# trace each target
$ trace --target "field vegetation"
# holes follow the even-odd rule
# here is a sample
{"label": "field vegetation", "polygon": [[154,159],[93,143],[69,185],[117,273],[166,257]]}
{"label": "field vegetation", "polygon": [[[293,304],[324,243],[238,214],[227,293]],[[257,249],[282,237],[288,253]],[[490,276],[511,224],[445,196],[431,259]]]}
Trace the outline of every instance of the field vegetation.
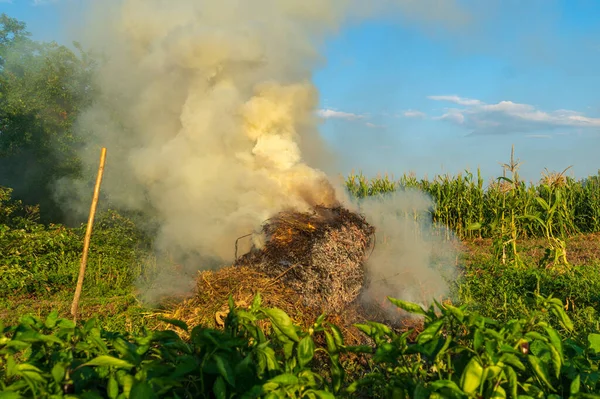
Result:
{"label": "field vegetation", "polygon": [[403,331],[373,321],[358,326],[371,345],[349,346],[339,328],[319,317],[309,329],[295,325],[283,311],[265,306],[259,294],[247,309],[232,304],[222,329],[188,325],[183,321],[163,318],[162,308],[148,308],[139,301],[139,290],[158,274],[157,265],[165,262],[154,253],[147,217],[115,209],[106,197],[95,222],[78,323],[70,321],[69,311],[77,277],[86,225],[71,220],[50,186],[62,177],[87,176],[77,156],[81,142],[72,125],[96,89],[90,79],[95,61],[81,49],[31,41],[22,23],[4,15],[0,16],[0,261],[0,399],[27,397],[132,398],[172,397],[231,398],[235,397],[306,398],[356,397],[388,398],[600,398],[600,192],[600,174],[577,181],[564,172],[544,172],[539,182],[522,181],[514,156],[502,169],[499,178],[486,182],[478,172],[419,179],[412,174],[371,178],[353,174],[344,179],[349,193],[357,198],[415,189],[429,193],[435,204],[426,217],[449,228],[461,241],[461,269],[448,300],[426,309],[398,298],[388,298],[392,305],[423,319],[423,326]]}
{"label": "field vegetation", "polygon": [[[263,308],[259,296],[249,309],[233,307],[222,330],[209,329],[169,319],[173,329],[166,329],[159,309],[146,309],[136,300],[136,287],[156,273],[150,239],[130,219],[112,210],[102,212],[97,221],[81,305],[84,322],[76,325],[67,319],[82,248],[85,225],[74,227],[39,223],[38,210],[11,198],[9,189],[2,190],[0,244],[3,335],[1,345],[3,389],[26,396],[36,393],[42,398],[74,392],[85,397],[263,397],[541,397],[597,397],[600,356],[599,316],[600,259],[595,241],[599,232],[574,222],[572,231],[561,231],[554,223],[539,194],[554,190],[554,198],[573,198],[572,190],[587,202],[586,183],[566,180],[564,185],[549,186],[545,183],[507,190],[493,184],[479,192],[467,177],[437,178],[431,182],[404,177],[397,181],[350,176],[347,180],[349,191],[361,186],[370,196],[393,190],[427,188],[439,205],[430,211],[432,219],[456,226],[459,220],[444,216],[478,208],[461,206],[481,197],[482,218],[468,219],[462,238],[464,266],[450,301],[427,310],[391,297],[393,305],[425,317],[424,327],[403,332],[373,321],[358,326],[374,346],[348,346],[338,327],[317,320],[309,331],[293,324],[282,310]],[[504,202],[523,203],[529,195],[534,199],[528,213],[546,228],[534,229],[516,207],[501,206]],[[571,221],[593,219],[593,214],[571,213]],[[485,202],[505,197],[496,210]],[[555,256],[558,241],[562,256]],[[495,221],[494,227],[481,228]]]}

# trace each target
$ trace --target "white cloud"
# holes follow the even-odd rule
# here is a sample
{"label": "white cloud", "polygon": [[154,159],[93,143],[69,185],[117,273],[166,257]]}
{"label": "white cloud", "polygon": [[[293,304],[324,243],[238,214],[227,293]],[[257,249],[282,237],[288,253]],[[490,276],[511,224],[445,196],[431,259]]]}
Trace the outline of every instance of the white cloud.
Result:
{"label": "white cloud", "polygon": [[496,134],[516,132],[531,132],[545,129],[560,128],[600,128],[600,118],[587,117],[583,113],[571,110],[561,109],[549,112],[538,109],[533,105],[517,103],[510,101],[501,101],[495,104],[488,104],[476,99],[468,99],[455,96],[429,96],[433,100],[450,102],[464,106],[461,108],[448,108],[443,115],[433,118],[440,120],[444,120],[466,128],[472,130],[473,134]]}
{"label": "white cloud", "polygon": [[416,110],[414,110],[410,109],[403,112],[402,115],[403,116],[407,118],[422,118],[426,117],[426,114],[423,112]]}
{"label": "white cloud", "polygon": [[363,115],[329,109],[321,109],[317,111],[318,115],[325,119],[335,119],[356,120],[363,119],[366,117]]}
{"label": "white cloud", "polygon": [[482,104],[480,100],[474,99],[465,98],[454,95],[435,95],[433,96],[428,96],[429,99],[437,101],[443,101],[452,102],[461,105],[469,106]]}

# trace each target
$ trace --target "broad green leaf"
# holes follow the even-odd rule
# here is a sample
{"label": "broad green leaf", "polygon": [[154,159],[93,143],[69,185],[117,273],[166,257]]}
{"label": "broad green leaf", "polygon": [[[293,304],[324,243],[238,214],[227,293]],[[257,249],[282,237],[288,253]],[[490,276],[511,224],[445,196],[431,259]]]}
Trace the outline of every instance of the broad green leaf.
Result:
{"label": "broad green leaf", "polygon": [[553,314],[559,319],[559,323],[560,323],[562,327],[569,331],[573,331],[574,327],[572,320],[570,319],[562,305],[551,304],[550,309]]}
{"label": "broad green leaf", "polygon": [[[556,306],[560,308],[562,308],[564,307],[564,303],[558,298],[552,297],[551,296],[547,298],[546,297],[545,300],[548,304]],[[543,297],[539,297],[543,299],[544,299]]]}
{"label": "broad green leaf", "polygon": [[514,367],[522,371],[525,371],[526,367],[516,355],[511,353],[505,353],[500,357],[499,361]]}
{"label": "broad green leaf", "polygon": [[548,338],[541,334],[535,331],[530,331],[526,333],[525,336],[527,338],[531,341],[536,339],[544,342],[548,342],[549,341]]}
{"label": "broad green leaf", "polygon": [[494,389],[490,397],[492,399],[503,399],[507,397],[506,393],[503,387],[499,385]]}
{"label": "broad green leaf", "polygon": [[330,326],[331,332],[336,343],[337,347],[342,347],[344,344],[344,340],[343,335],[341,331],[338,326],[331,324]]}
{"label": "broad green leaf", "polygon": [[333,391],[337,394],[340,390],[345,376],[345,372],[342,366],[339,365],[339,362],[333,362],[330,370],[332,378]]}
{"label": "broad green leaf", "polygon": [[123,387],[123,392],[125,396],[125,397],[129,398],[130,394],[130,393],[135,382],[134,378],[133,376],[129,374],[125,374],[122,379],[121,383]]}
{"label": "broad green leaf", "polygon": [[555,390],[551,382],[548,374],[544,364],[540,361],[538,357],[532,355],[528,355],[527,357],[530,364],[535,374],[547,387],[553,391]]}
{"label": "broad green leaf", "polygon": [[101,355],[81,365],[80,367],[87,366],[113,367],[120,368],[129,369],[135,366],[124,360],[110,356],[105,355]]}
{"label": "broad green leaf", "polygon": [[0,399],[18,399],[25,398],[18,393],[16,392],[3,391],[5,392],[0,392]]}
{"label": "broad green leaf", "polygon": [[476,357],[473,357],[467,364],[463,371],[460,382],[461,387],[463,391],[469,394],[475,393],[479,388],[482,382],[483,372],[483,368],[479,361]]}
{"label": "broad green leaf", "polygon": [[42,371],[38,368],[33,365],[26,363],[22,363],[16,365],[15,369],[20,372],[29,372],[42,373]]}
{"label": "broad green leaf", "polygon": [[108,355],[109,351],[105,341],[104,342],[98,333],[98,336],[94,335],[92,336],[88,336],[88,338],[89,342],[94,344],[96,348],[100,350],[104,355]]}
{"label": "broad green leaf", "polygon": [[262,298],[260,294],[260,293],[257,292],[253,299],[252,306],[251,304],[251,309],[255,311],[259,309],[261,307],[262,303]]}
{"label": "broad green leaf", "polygon": [[41,384],[46,384],[46,380],[45,379],[40,373],[33,371],[23,371],[19,373],[26,379],[29,379],[33,381],[37,382]]}
{"label": "broad green leaf", "polygon": [[57,323],[58,319],[58,312],[55,310],[48,315],[44,323],[47,328],[51,329],[55,327]]}
{"label": "broad green leaf", "polygon": [[145,382],[136,382],[132,387],[129,395],[129,399],[153,399],[158,397],[152,388],[149,383]]}
{"label": "broad green leaf", "polygon": [[545,342],[536,339],[530,343],[529,348],[530,353],[534,355],[544,364],[549,365],[552,360],[552,356],[550,350],[551,345]]}
{"label": "broad green leaf", "polygon": [[292,374],[287,373],[285,374],[281,374],[275,377],[270,379],[268,382],[270,383],[274,383],[280,385],[295,385],[299,383],[299,378]]}
{"label": "broad green leaf", "polygon": [[271,391],[278,388],[278,384],[265,383],[263,386],[263,391],[268,392],[264,397],[266,399],[282,399],[282,396],[276,394],[272,392],[269,391]]}
{"label": "broad green leaf", "polygon": [[587,338],[588,338],[588,349],[589,349],[596,353],[600,353],[600,334],[596,333],[590,333]]}
{"label": "broad green leaf", "polygon": [[535,199],[544,209],[544,210],[548,211],[550,210],[550,206],[549,205],[543,198],[539,197],[535,197]]}
{"label": "broad green leaf", "polygon": [[110,399],[116,399],[119,393],[119,389],[118,384],[115,378],[111,375],[109,378],[107,385],[107,394]]}
{"label": "broad green leaf", "polygon": [[17,370],[16,371],[17,364],[13,356],[9,355],[8,354],[6,361],[6,365],[5,367],[7,376],[10,377],[14,376],[16,374]]}
{"label": "broad green leaf", "polygon": [[226,399],[227,397],[227,390],[224,379],[220,376],[216,379],[216,380],[213,386],[213,392],[215,395],[216,399]]}
{"label": "broad green leaf", "polygon": [[443,306],[447,311],[455,317],[458,321],[462,323],[464,319],[464,313],[462,309],[453,306],[449,304],[447,304]]}
{"label": "broad green leaf", "polygon": [[373,334],[374,330],[370,325],[361,323],[357,323],[353,326],[357,328],[357,329],[365,334],[370,337]]}
{"label": "broad green leaf", "polygon": [[576,394],[580,392],[581,382],[581,378],[580,374],[577,374],[577,375],[570,385],[570,394],[572,395]]}
{"label": "broad green leaf", "polygon": [[423,344],[431,340],[437,335],[441,328],[444,324],[444,319],[438,320],[426,326],[424,330],[418,335],[417,340],[418,344]]}
{"label": "broad green leaf", "polygon": [[399,308],[400,308],[410,313],[423,315],[427,315],[426,311],[420,306],[414,303],[390,297],[386,298],[393,304]]}
{"label": "broad green leaf", "polygon": [[60,363],[56,363],[53,367],[51,373],[53,378],[56,383],[60,383],[64,380],[66,373],[65,367]]}
{"label": "broad green leaf", "polygon": [[455,382],[448,380],[438,380],[431,383],[430,387],[436,391],[442,389],[448,389],[457,393],[462,394],[463,392],[460,388]]}
{"label": "broad green leaf", "polygon": [[284,334],[289,338],[296,342],[300,341],[295,328],[290,318],[283,310],[276,308],[269,309],[261,309],[269,318],[274,325]]}
{"label": "broad green leaf", "polygon": [[504,366],[503,369],[507,378],[508,382],[508,386],[511,397],[515,398],[517,397],[518,389],[518,378],[516,373],[511,366]]}
{"label": "broad green leaf", "polygon": [[218,354],[214,354],[212,357],[215,361],[218,370],[220,374],[225,380],[227,383],[233,387],[235,387],[235,376],[232,368],[230,364]]}
{"label": "broad green leaf", "polygon": [[299,342],[297,351],[297,355],[300,366],[304,367],[313,359],[315,351],[315,345],[313,340],[311,336],[307,335]]}
{"label": "broad green leaf", "polygon": [[550,342],[550,343],[556,350],[557,351],[560,358],[561,362],[564,362],[564,356],[561,337],[559,335],[557,331],[553,328],[548,326],[549,327],[544,327],[545,330],[549,338]]}
{"label": "broad green leaf", "polygon": [[528,397],[543,398],[544,398],[544,390],[543,390],[539,387],[537,383],[528,383],[526,382],[521,384],[522,388],[528,396]]}
{"label": "broad green leaf", "polygon": [[326,339],[327,349],[329,354],[337,354],[339,351],[337,346],[333,337],[328,331],[324,331],[325,339]]}
{"label": "broad green leaf", "polygon": [[[434,338],[422,344],[415,345],[408,348],[407,353],[420,353],[431,359],[435,359],[440,353],[447,344],[449,344],[449,339],[452,340],[450,335],[445,338],[441,335],[435,335]],[[395,353],[396,349],[392,344],[385,344],[390,346],[390,350]],[[379,347],[382,348],[383,346]]]}
{"label": "broad green leaf", "polygon": [[561,376],[560,375],[562,365],[562,361],[561,357],[556,348],[552,345],[548,345],[550,352],[553,365],[555,371],[555,375],[557,379]]}
{"label": "broad green leaf", "polygon": [[292,358],[295,345],[294,341],[291,340],[286,338],[286,340],[283,345],[284,355],[286,360]]}
{"label": "broad green leaf", "polygon": [[14,336],[19,340],[24,342],[31,343],[44,342],[43,334],[40,333],[36,331],[30,330],[19,333],[18,333]]}
{"label": "broad green leaf", "polygon": [[274,350],[268,346],[268,342],[259,345],[256,349],[256,353],[259,359],[259,366],[262,370],[266,369],[270,371],[278,370],[279,368]]}
{"label": "broad green leaf", "polygon": [[76,323],[71,320],[67,319],[60,319],[57,324],[59,328],[64,329],[72,329],[76,327]]}

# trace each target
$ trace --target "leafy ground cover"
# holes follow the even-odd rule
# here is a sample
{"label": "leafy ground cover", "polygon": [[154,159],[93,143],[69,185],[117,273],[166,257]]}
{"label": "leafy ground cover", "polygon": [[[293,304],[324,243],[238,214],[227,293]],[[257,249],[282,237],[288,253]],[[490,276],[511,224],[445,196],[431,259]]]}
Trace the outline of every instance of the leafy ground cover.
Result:
{"label": "leafy ground cover", "polygon": [[[360,330],[374,341],[374,346],[346,346],[338,327],[323,322],[322,316],[308,331],[295,326],[287,314],[279,309],[262,307],[259,294],[248,309],[235,309],[232,301],[223,331],[196,326],[191,330],[189,340],[184,340],[173,330],[144,330],[136,335],[105,330],[93,319],[79,326],[53,312],[45,319],[24,316],[18,326],[0,327],[0,386],[3,398],[36,397],[131,398],[184,397],[305,398],[360,397],[424,398],[515,397],[530,398],[596,398],[599,386],[600,334],[592,333],[583,341],[571,338],[574,326],[559,300],[537,296],[535,309],[526,316],[503,323],[449,304],[423,309],[414,304],[391,298],[392,303],[402,309],[424,318],[424,328],[412,340],[413,330],[397,333],[384,324],[369,322],[359,325]],[[363,372],[353,375],[344,367],[349,356],[355,360],[361,358],[365,365]],[[178,320],[167,320],[177,329],[188,331],[188,326]],[[554,329],[548,321],[549,317],[555,318],[561,330]]]}

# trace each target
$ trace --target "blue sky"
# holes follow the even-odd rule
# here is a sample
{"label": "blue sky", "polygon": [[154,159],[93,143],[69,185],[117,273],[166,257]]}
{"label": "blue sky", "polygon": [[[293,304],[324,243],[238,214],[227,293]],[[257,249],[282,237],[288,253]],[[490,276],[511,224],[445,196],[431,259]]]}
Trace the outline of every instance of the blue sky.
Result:
{"label": "blue sky", "polygon": [[[414,170],[418,175],[455,174],[467,168],[473,170],[479,166],[487,177],[501,174],[499,163],[508,161],[511,145],[515,145],[516,157],[524,161],[521,171],[523,177],[536,181],[544,169],[560,171],[573,164],[570,174],[581,177],[596,173],[600,167],[600,58],[600,1],[594,0],[455,0],[469,20],[447,29],[441,17],[420,20],[375,19],[345,27],[325,44],[326,63],[313,75],[321,96],[322,133],[340,155],[336,170],[344,174],[353,169],[369,174],[388,173],[397,175]],[[25,21],[36,39],[64,41],[66,36],[61,29],[59,3],[39,0],[0,0],[0,11]]]}

